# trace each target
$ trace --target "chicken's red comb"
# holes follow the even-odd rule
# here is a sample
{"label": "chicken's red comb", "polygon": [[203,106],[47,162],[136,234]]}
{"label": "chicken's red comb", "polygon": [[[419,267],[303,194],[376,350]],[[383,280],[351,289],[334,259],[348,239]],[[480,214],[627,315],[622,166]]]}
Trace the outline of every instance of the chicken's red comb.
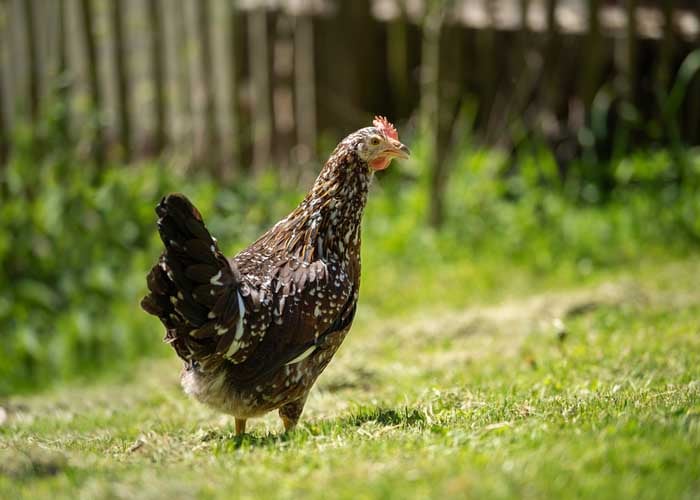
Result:
{"label": "chicken's red comb", "polygon": [[392,123],[388,121],[387,117],[379,116],[375,116],[373,123],[374,127],[378,129],[386,136],[395,140],[398,140],[398,133],[396,129]]}

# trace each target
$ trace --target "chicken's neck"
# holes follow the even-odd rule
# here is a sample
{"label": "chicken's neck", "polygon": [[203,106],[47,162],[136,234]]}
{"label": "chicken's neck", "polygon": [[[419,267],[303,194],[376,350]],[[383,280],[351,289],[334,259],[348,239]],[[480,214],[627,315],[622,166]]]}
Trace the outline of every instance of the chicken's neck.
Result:
{"label": "chicken's neck", "polygon": [[361,237],[360,230],[362,217],[372,177],[371,170],[365,165],[357,164],[349,158],[346,162],[340,161],[336,163],[329,161],[322,171],[311,190],[295,211],[291,213],[283,223],[288,231],[287,249],[304,260],[329,259],[359,262]]}

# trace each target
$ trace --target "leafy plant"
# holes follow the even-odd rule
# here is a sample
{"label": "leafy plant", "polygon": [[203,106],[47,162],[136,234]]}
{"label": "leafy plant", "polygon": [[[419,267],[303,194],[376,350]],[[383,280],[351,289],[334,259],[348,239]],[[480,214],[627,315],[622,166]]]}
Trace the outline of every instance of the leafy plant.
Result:
{"label": "leafy plant", "polygon": [[[159,341],[160,324],[139,311],[138,302],[145,290],[145,275],[160,252],[153,208],[161,196],[170,191],[183,191],[194,200],[228,253],[241,249],[293,207],[303,192],[285,185],[274,175],[239,180],[225,187],[206,177],[187,177],[155,164],[106,168],[98,178],[91,166],[70,161],[67,155],[55,154],[36,165],[28,143],[0,173],[0,365],[0,394],[38,387],[55,380],[94,373],[109,366],[123,369],[139,357],[168,352]],[[664,152],[636,154],[610,166],[617,186],[606,201],[586,193],[590,185],[573,177],[562,184],[552,157],[546,149],[533,147],[517,157],[518,170],[506,169],[508,159],[498,152],[464,149],[457,155],[445,198],[446,224],[438,231],[426,228],[427,192],[420,162],[408,166],[419,178],[389,174],[378,179],[366,212],[363,264],[362,314],[402,314],[419,308],[460,306],[533,280],[515,280],[515,276],[543,276],[566,281],[582,279],[599,269],[622,264],[654,254],[678,254],[695,250],[700,242],[699,205],[694,179],[700,174],[700,158],[690,155],[690,174],[682,182],[673,173],[671,156]]]}

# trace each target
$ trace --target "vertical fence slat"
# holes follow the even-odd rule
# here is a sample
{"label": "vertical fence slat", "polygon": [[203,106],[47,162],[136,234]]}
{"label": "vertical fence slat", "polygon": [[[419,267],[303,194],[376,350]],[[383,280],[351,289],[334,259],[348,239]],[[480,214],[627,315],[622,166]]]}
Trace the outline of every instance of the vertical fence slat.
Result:
{"label": "vertical fence slat", "polygon": [[298,144],[302,149],[298,151],[296,160],[302,163],[316,158],[317,139],[316,122],[316,99],[314,53],[314,28],[313,19],[307,15],[301,15],[296,17],[294,38],[295,82],[297,137]]}
{"label": "vertical fence slat", "polygon": [[272,88],[272,101],[273,135],[272,148],[275,164],[285,169],[289,166],[290,154],[296,142],[296,138],[293,89],[294,75],[294,20],[290,16],[281,13],[275,16],[274,31],[269,35],[272,54],[271,68]]}
{"label": "vertical fence slat", "polygon": [[110,19],[112,40],[113,58],[115,66],[116,88],[116,101],[118,125],[118,132],[124,161],[130,162],[132,150],[131,143],[131,119],[129,94],[130,96],[130,81],[125,48],[125,19],[127,11],[125,0],[111,0],[110,5]]}
{"label": "vertical fence slat", "polygon": [[229,147],[229,161],[233,169],[239,169],[242,165],[243,137],[247,130],[240,103],[240,81],[243,71],[242,65],[244,44],[244,37],[241,36],[244,26],[242,22],[243,17],[237,10],[235,2],[228,2],[228,48],[230,55],[228,59],[228,79],[229,93],[230,135],[228,139]]}
{"label": "vertical fence slat", "polygon": [[209,31],[210,19],[210,0],[197,0],[195,10],[199,55],[198,53],[200,94],[202,100],[203,122],[203,133],[200,139],[197,155],[205,160],[210,168],[221,168],[222,164],[220,160],[219,141],[216,119],[213,86],[213,73],[211,40]]}
{"label": "vertical fence slat", "polygon": [[5,2],[0,2],[0,169],[7,160],[9,155],[9,135],[8,131],[9,127],[6,123],[7,111],[5,108],[5,83],[6,85],[4,67],[5,59],[5,49],[6,41],[4,37],[8,35],[7,24],[7,8]]}
{"label": "vertical fence slat", "polygon": [[511,52],[511,61],[509,67],[509,72],[518,83],[517,87],[513,89],[506,110],[500,120],[499,128],[502,130],[508,127],[521,127],[523,117],[527,108],[529,99],[533,93],[541,65],[534,61],[530,57],[532,35],[529,24],[530,0],[519,0],[518,4],[519,10],[519,32],[513,37],[516,41]]}
{"label": "vertical fence slat", "polygon": [[149,21],[150,33],[150,61],[154,94],[153,95],[153,113],[155,118],[153,136],[153,149],[156,154],[161,153],[166,143],[166,112],[165,89],[165,77],[164,38],[162,12],[160,0],[148,0],[147,8]]}
{"label": "vertical fence slat", "polygon": [[588,53],[584,72],[581,79],[582,85],[581,94],[587,115],[590,116],[593,102],[597,91],[600,67],[601,32],[600,29],[600,0],[587,0],[588,28],[588,32],[586,36]]}
{"label": "vertical fence slat", "polygon": [[37,34],[35,28],[34,0],[22,0],[21,4],[23,9],[24,31],[24,41],[26,45],[26,60],[28,91],[28,101],[30,118],[35,128],[38,124],[40,109],[40,74],[37,44]]}
{"label": "vertical fence slat", "polygon": [[557,15],[558,0],[546,0],[546,23],[547,27],[545,57],[545,62],[544,67],[548,77],[546,81],[546,94],[544,97],[544,102],[547,110],[551,112],[554,116],[558,116],[559,108],[561,101],[561,80],[560,69],[563,67],[560,60],[561,50],[561,41]]}
{"label": "vertical fence slat", "polygon": [[67,145],[71,138],[71,117],[70,94],[72,78],[69,74],[68,59],[67,12],[66,0],[58,0],[57,7],[57,66],[56,70],[57,80],[55,87],[51,90],[55,91],[57,100],[60,104],[59,119],[58,127],[63,145]]}
{"label": "vertical fence slat", "polygon": [[552,50],[552,46],[556,43],[556,36],[558,33],[558,26],[556,13],[557,11],[557,0],[546,0],[546,23],[548,35],[548,40],[549,50]]}
{"label": "vertical fence slat", "polygon": [[390,81],[391,93],[394,103],[394,108],[400,116],[404,116],[410,112],[410,107],[408,101],[409,92],[408,87],[409,77],[407,37],[407,22],[402,8],[400,15],[395,19],[389,22],[387,30],[387,50],[388,76]]}
{"label": "vertical fence slat", "polygon": [[664,25],[663,30],[663,37],[660,47],[660,52],[657,76],[657,83],[661,91],[668,92],[672,79],[671,75],[673,64],[673,55],[675,42],[674,31],[673,13],[674,9],[673,4],[673,0],[663,0],[662,5],[663,20]]}
{"label": "vertical fence slat", "polygon": [[442,167],[437,160],[437,153],[440,137],[439,131],[440,123],[440,90],[439,86],[440,68],[440,40],[442,29],[443,17],[442,6],[437,2],[433,2],[430,6],[423,23],[423,32],[421,66],[421,78],[420,125],[422,136],[427,143],[428,161],[430,168],[430,191],[428,213],[428,222],[432,227],[437,227],[442,223],[443,215],[443,204],[440,189],[439,179]]}
{"label": "vertical fence slat", "polygon": [[26,112],[27,94],[25,45],[23,38],[23,32],[21,20],[21,0],[7,0],[8,20],[6,32],[8,48],[7,57],[8,68],[14,69],[6,73],[7,107],[8,124],[10,130],[14,130],[25,118]]}
{"label": "vertical fence slat", "polygon": [[192,129],[191,125],[193,116],[192,99],[192,89],[190,67],[191,58],[188,41],[190,40],[190,30],[187,21],[187,13],[184,4],[189,0],[172,0],[172,20],[173,24],[170,41],[174,53],[175,75],[175,92],[177,104],[176,121],[177,126],[175,135],[178,146],[178,152],[187,154],[191,156],[192,150]]}
{"label": "vertical fence slat", "polygon": [[[695,75],[694,80],[689,89],[690,95],[688,113],[688,121],[689,125],[687,137],[690,142],[696,144],[700,144],[700,75]],[[700,50],[700,30],[695,37],[695,46],[696,50]],[[695,11],[698,20],[700,23],[700,3]]]}
{"label": "vertical fence slat", "polygon": [[86,62],[88,73],[88,83],[91,102],[91,121],[94,125],[93,149],[95,161],[99,166],[103,166],[105,158],[104,143],[104,136],[102,120],[102,96],[99,79],[97,56],[97,45],[94,27],[94,17],[93,6],[91,0],[80,0],[79,7],[82,40],[85,52]]}
{"label": "vertical fence slat", "polygon": [[625,59],[626,95],[629,103],[636,103],[637,88],[637,31],[638,27],[637,22],[637,0],[625,0],[626,15],[627,19],[626,36],[625,40],[626,44]]}
{"label": "vertical fence slat", "polygon": [[484,5],[489,22],[487,26],[481,29],[476,32],[476,49],[479,68],[478,75],[479,111],[478,109],[479,123],[486,132],[487,137],[491,137],[490,117],[491,119],[496,93],[496,67],[493,55],[495,52],[496,40],[496,36],[492,21],[494,13],[494,6],[492,2],[486,1]]}
{"label": "vertical fence slat", "polygon": [[[463,81],[463,31],[454,26],[443,24],[439,40],[438,87],[439,96],[438,105],[436,139],[437,148],[433,156],[435,162],[431,175],[431,224],[436,227],[443,224],[445,217],[445,193],[450,173],[450,157],[455,147],[458,143],[463,145],[465,140],[463,133],[455,134],[454,129],[460,114],[463,97],[460,91]],[[450,7],[449,2],[446,7]]]}
{"label": "vertical fence slat", "polygon": [[[9,154],[9,139],[5,122],[5,118],[6,114],[4,101],[5,97],[2,86],[4,74],[4,69],[1,63],[0,65],[0,168],[6,162]],[[2,41],[0,38],[0,54],[2,50]]]}
{"label": "vertical fence slat", "polygon": [[267,13],[261,9],[256,9],[249,14],[248,26],[251,74],[253,101],[253,165],[256,172],[260,172],[269,163],[272,135],[272,108],[270,100],[270,74],[267,20]]}
{"label": "vertical fence slat", "polygon": [[523,34],[522,38],[525,39],[529,33],[529,12],[531,0],[519,0],[520,16],[520,23],[521,33]]}

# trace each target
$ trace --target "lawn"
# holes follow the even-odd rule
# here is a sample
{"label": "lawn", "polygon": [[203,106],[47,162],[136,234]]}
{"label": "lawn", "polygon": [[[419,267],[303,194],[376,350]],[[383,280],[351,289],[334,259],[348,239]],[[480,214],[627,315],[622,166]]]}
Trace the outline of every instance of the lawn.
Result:
{"label": "lawn", "polygon": [[173,358],[140,361],[127,371],[26,396],[12,396],[0,401],[0,498],[116,498],[153,497],[250,498],[419,498],[460,496],[478,498],[700,498],[700,294],[697,290],[700,258],[691,258],[619,269],[590,280],[513,296],[466,308],[445,307],[426,299],[423,309],[388,316],[360,311],[357,325],[311,395],[300,426],[292,435],[283,435],[276,415],[249,422],[249,435],[235,438],[232,419],[215,413],[185,398],[178,386],[179,363]]}

